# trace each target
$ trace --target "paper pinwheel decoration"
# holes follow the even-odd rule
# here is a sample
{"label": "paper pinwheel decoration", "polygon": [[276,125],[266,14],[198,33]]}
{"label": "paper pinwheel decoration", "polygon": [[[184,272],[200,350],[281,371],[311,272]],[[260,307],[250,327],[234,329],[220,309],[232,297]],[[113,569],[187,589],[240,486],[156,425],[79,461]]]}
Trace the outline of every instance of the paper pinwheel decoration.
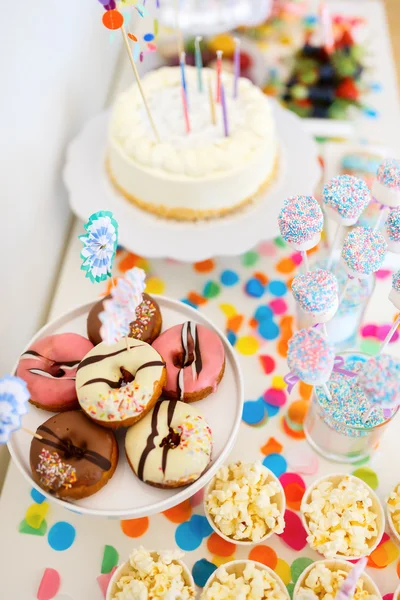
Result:
{"label": "paper pinwheel decoration", "polygon": [[21,378],[13,376],[5,376],[0,381],[0,444],[4,444],[8,442],[9,437],[12,432],[18,430],[21,426],[21,416],[27,413],[27,403],[30,397],[27,385]]}
{"label": "paper pinwheel decoration", "polygon": [[81,269],[86,272],[86,276],[93,282],[100,282],[105,280],[111,276],[112,267],[117,247],[118,239],[118,223],[113,217],[112,213],[108,211],[100,211],[91,215],[84,227],[87,233],[78,237],[84,246],[81,252],[81,257],[83,261]]}

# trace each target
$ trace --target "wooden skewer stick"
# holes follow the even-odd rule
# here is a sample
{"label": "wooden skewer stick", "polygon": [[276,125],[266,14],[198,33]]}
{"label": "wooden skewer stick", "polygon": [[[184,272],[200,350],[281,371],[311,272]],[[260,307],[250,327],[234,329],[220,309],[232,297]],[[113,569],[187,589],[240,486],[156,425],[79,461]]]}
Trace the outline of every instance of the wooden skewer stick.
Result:
{"label": "wooden skewer stick", "polygon": [[124,26],[122,26],[121,29],[123,39],[128,55],[134,74],[140,92],[147,112],[147,114],[157,141],[160,142],[160,137],[157,130],[147,102],[141,82],[140,78],[131,50],[128,37]]}
{"label": "wooden skewer stick", "polygon": [[30,435],[35,438],[41,440],[43,440],[43,437],[29,429],[24,427],[21,427],[22,430]]}

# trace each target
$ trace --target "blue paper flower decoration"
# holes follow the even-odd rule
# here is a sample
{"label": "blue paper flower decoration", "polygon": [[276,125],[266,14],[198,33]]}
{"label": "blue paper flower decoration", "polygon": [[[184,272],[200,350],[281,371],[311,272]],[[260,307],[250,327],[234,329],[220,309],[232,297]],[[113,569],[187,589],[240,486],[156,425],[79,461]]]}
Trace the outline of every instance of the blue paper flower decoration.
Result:
{"label": "blue paper flower decoration", "polygon": [[118,223],[113,217],[112,213],[108,211],[99,211],[91,215],[85,227],[87,233],[79,236],[80,241],[85,245],[81,252],[81,257],[83,261],[81,269],[86,272],[86,277],[89,277],[92,282],[101,282],[111,277],[112,267],[117,247],[118,239]]}
{"label": "blue paper flower decoration", "polygon": [[104,311],[99,314],[99,318],[102,324],[100,330],[100,335],[104,344],[111,345],[116,343],[121,339],[129,334],[130,328],[129,326],[132,319],[128,317],[128,313],[125,307],[121,306],[113,299],[109,299],[104,302]]}
{"label": "blue paper flower decoration", "polygon": [[30,397],[27,385],[21,378],[13,376],[5,376],[0,381],[0,444],[4,444],[8,442],[10,434],[14,431],[18,430],[21,426],[21,416],[27,412],[27,403]]}

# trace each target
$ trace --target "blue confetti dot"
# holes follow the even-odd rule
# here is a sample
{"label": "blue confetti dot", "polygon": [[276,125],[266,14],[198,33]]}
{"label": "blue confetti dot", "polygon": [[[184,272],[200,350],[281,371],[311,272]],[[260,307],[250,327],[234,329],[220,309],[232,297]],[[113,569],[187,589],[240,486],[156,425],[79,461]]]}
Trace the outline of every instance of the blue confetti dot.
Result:
{"label": "blue confetti dot", "polygon": [[204,587],[208,579],[217,568],[214,564],[205,559],[199,559],[193,566],[192,573],[195,584],[199,587]]}
{"label": "blue confetti dot", "polygon": [[282,281],[276,280],[272,280],[274,281],[270,281],[269,286],[268,288],[270,293],[275,296],[280,297],[286,294],[287,290],[287,288],[286,284]]}
{"label": "blue confetti dot", "polygon": [[192,551],[196,549],[200,546],[203,539],[211,534],[212,529],[205,517],[200,515],[193,515],[190,520],[179,525],[175,533],[175,540],[177,545],[184,551]]}
{"label": "blue confetti dot", "polygon": [[263,465],[272,471],[276,476],[276,477],[280,477],[283,473],[285,473],[287,469],[287,463],[285,459],[281,454],[273,453],[266,456],[263,461]]}
{"label": "blue confetti dot", "polygon": [[268,320],[272,318],[273,317],[273,313],[272,309],[268,306],[267,305],[263,305],[258,307],[254,315],[256,320],[260,322]]}
{"label": "blue confetti dot", "polygon": [[258,298],[262,296],[263,295],[265,291],[265,287],[259,280],[255,278],[250,278],[247,282],[245,286],[245,290],[246,292],[249,296]]}
{"label": "blue confetti dot", "polygon": [[192,302],[188,299],[187,298],[183,298],[182,300],[181,298],[181,302],[190,306],[193,308],[197,309],[198,307],[197,305]]}
{"label": "blue confetti dot", "polygon": [[236,343],[237,337],[235,333],[233,331],[229,330],[226,335],[227,335],[227,338],[231,345],[234,346]]}
{"label": "blue confetti dot", "polygon": [[262,398],[255,401],[246,401],[243,407],[242,420],[246,423],[250,425],[255,425],[259,423],[264,419],[265,415],[265,404]]}
{"label": "blue confetti dot", "polygon": [[271,320],[269,321],[263,321],[259,324],[258,331],[262,338],[268,340],[272,340],[276,339],[279,335],[280,330],[278,325]]}
{"label": "blue confetti dot", "polygon": [[38,504],[42,504],[45,499],[45,496],[39,492],[39,491],[34,488],[32,488],[31,492],[31,496],[34,502]]}
{"label": "blue confetti dot", "polygon": [[262,397],[261,400],[263,400],[269,417],[273,417],[274,416],[279,412],[280,408],[280,407],[275,406],[264,401]]}
{"label": "blue confetti dot", "polygon": [[239,277],[235,271],[230,270],[226,270],[221,273],[220,279],[222,284],[226,286],[232,286],[236,284],[239,280]]}
{"label": "blue confetti dot", "polygon": [[74,527],[70,524],[66,522],[61,521],[54,524],[49,531],[48,536],[48,542],[52,549],[58,551],[62,551],[66,550],[71,547],[75,539],[76,531]]}
{"label": "blue confetti dot", "polygon": [[213,530],[208,521],[206,517],[199,515],[193,515],[189,522],[191,526],[192,531],[201,536],[202,538],[207,537],[211,534]]}
{"label": "blue confetti dot", "polygon": [[154,34],[152,33],[149,33],[145,34],[143,38],[145,42],[150,42],[154,40]]}

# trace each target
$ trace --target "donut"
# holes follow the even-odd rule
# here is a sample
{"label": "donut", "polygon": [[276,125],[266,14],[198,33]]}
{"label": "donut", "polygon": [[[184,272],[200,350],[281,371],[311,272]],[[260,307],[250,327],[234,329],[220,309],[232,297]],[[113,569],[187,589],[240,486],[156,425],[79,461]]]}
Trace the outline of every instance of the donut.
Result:
{"label": "donut", "polygon": [[81,410],[75,410],[56,414],[39,426],[35,433],[43,439],[32,438],[30,450],[30,464],[34,481],[43,489],[58,498],[74,500],[90,496],[105,486],[115,471],[118,460],[118,445],[113,432],[97,425],[85,416]]}
{"label": "donut", "polygon": [[[142,340],[150,344],[157,338],[160,333],[162,324],[162,318],[159,306],[155,300],[149,295],[144,292],[142,303],[136,308],[136,318],[130,324],[130,332],[129,337]],[[100,331],[101,323],[98,315],[104,310],[104,301],[110,299],[112,295],[108,295],[93,306],[89,313],[87,321],[87,331],[88,337],[93,344],[96,345],[102,342]]]}
{"label": "donut", "polygon": [[193,402],[204,398],[215,391],[224,374],[225,364],[225,354],[223,344],[218,335],[209,329],[190,321],[172,327],[161,334],[152,345],[160,354],[166,362],[167,374],[167,381],[163,393],[166,398],[183,400],[187,402]]}
{"label": "donut", "polygon": [[30,402],[40,409],[57,412],[79,408],[75,387],[75,379],[77,367],[84,356],[93,348],[93,344],[87,339],[80,335],[73,333],[64,333],[45,337],[32,344],[21,356],[15,373],[27,383],[30,394]]}
{"label": "donut", "polygon": [[212,434],[208,423],[199,411],[186,403],[175,400],[161,400],[154,407],[142,420],[128,429],[125,440],[125,450],[128,461],[133,471],[141,481],[159,488],[176,488],[185,486],[197,480],[203,473],[210,463],[212,450]]}
{"label": "donut", "polygon": [[112,345],[100,343],[89,352],[79,365],[76,377],[76,391],[80,406],[91,419],[105,427],[117,428],[122,426],[127,427],[142,419],[153,406],[161,394],[166,378],[165,364],[158,352],[147,343],[131,338],[124,338],[117,343]]}

